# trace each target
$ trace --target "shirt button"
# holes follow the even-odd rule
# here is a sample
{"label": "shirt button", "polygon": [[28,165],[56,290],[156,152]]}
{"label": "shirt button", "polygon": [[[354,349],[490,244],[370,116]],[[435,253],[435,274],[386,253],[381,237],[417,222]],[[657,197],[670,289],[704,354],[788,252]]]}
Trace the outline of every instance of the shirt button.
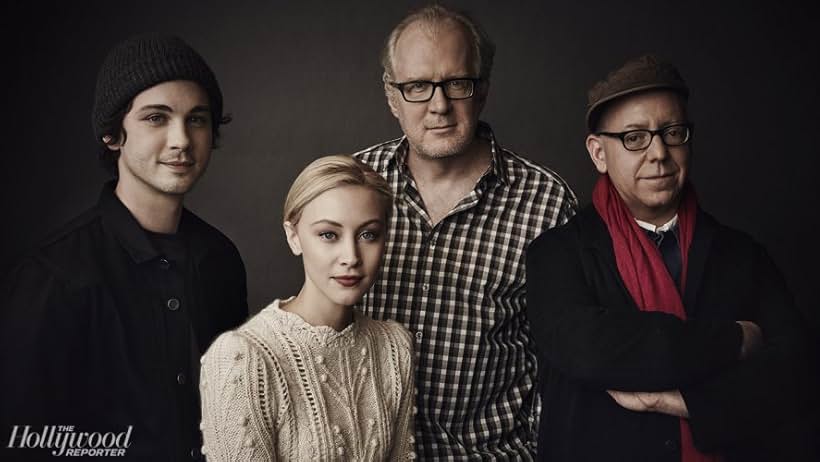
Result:
{"label": "shirt button", "polygon": [[176,377],[178,384],[182,385],[186,383],[186,377],[184,373],[178,373],[177,377]]}
{"label": "shirt button", "polygon": [[417,340],[418,341],[420,342],[422,340],[423,334],[421,331],[417,331],[415,335]]}
{"label": "shirt button", "polygon": [[429,284],[425,283],[422,285],[422,289],[425,293],[426,292],[429,290]]}
{"label": "shirt button", "polygon": [[169,310],[174,311],[178,310],[180,305],[180,301],[176,298],[171,298],[167,300],[166,305]]}
{"label": "shirt button", "polygon": [[164,270],[168,270],[170,268],[171,264],[166,258],[160,258],[159,261],[159,265],[160,269]]}
{"label": "shirt button", "polygon": [[199,448],[192,448],[190,452],[190,455],[193,460],[199,460],[202,453]]}
{"label": "shirt button", "polygon": [[667,449],[671,451],[675,451],[678,449],[678,445],[676,441],[672,440],[666,440],[664,444]]}

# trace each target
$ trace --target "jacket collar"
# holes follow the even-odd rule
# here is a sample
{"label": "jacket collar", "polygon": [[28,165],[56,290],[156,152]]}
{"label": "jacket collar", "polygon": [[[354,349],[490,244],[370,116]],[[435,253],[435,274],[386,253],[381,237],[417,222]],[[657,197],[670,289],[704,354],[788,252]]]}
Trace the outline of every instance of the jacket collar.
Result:
{"label": "jacket collar", "polygon": [[[687,272],[687,286],[683,295],[683,303],[689,317],[693,318],[698,314],[695,310],[697,297],[701,286],[708,256],[717,226],[716,220],[699,208],[697,214],[697,220],[690,250]],[[616,278],[626,296],[631,300],[629,293],[624,285],[617,267],[611,238],[605,224],[591,203],[579,211],[577,215],[580,226],[580,240],[583,247],[593,250]]]}
{"label": "jacket collar", "polygon": [[[141,227],[136,219],[115,194],[116,180],[112,180],[104,185],[100,194],[97,207],[100,211],[104,225],[115,237],[136,264],[152,260],[161,256],[160,252],[152,245],[145,230]],[[196,219],[187,209],[183,209],[177,233],[188,235],[187,230],[195,225]]]}
{"label": "jacket collar", "polygon": [[[506,184],[510,183],[508,168],[504,160],[501,155],[502,148],[498,143],[490,125],[480,120],[476,129],[475,137],[484,139],[490,143],[491,153],[491,164],[485,178],[497,180],[501,184]],[[407,156],[409,152],[409,142],[406,136],[402,136],[393,150],[389,155],[390,157],[384,168],[380,173],[386,177],[386,172],[392,168],[396,168],[401,175],[409,177],[409,170],[406,164]]]}

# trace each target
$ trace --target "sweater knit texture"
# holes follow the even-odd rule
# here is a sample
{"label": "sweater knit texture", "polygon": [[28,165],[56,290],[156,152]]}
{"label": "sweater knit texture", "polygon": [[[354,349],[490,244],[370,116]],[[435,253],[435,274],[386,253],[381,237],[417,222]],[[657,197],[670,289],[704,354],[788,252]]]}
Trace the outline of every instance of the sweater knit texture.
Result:
{"label": "sweater knit texture", "polygon": [[412,338],[409,332],[397,322],[372,320],[355,310],[352,323],[340,332],[328,326],[311,326],[298,315],[280,309],[280,301],[276,300],[242,326],[219,336],[202,358],[201,379],[203,450],[209,461],[406,460],[415,458],[413,428],[415,395]]}

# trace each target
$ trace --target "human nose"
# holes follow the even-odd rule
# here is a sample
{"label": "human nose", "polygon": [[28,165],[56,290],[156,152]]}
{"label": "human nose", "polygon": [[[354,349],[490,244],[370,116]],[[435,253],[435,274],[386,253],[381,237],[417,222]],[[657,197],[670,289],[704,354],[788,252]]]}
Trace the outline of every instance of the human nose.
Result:
{"label": "human nose", "polygon": [[355,267],[359,263],[360,259],[358,244],[355,239],[345,239],[342,243],[341,253],[339,259],[341,264],[345,266]]}
{"label": "human nose", "polygon": [[[654,160],[661,161],[668,156],[668,147],[663,141],[661,133],[653,133],[650,139],[650,144],[647,146],[646,151],[647,158]],[[657,136],[657,141],[654,140]]]}
{"label": "human nose", "polygon": [[444,113],[448,112],[451,106],[451,103],[449,99],[445,94],[443,86],[439,85],[433,87],[433,94],[430,101],[428,103],[428,107],[430,112],[439,113]]}
{"label": "human nose", "polygon": [[172,122],[169,127],[168,138],[168,144],[171,149],[182,150],[186,150],[190,144],[190,137],[188,132],[188,128],[184,122],[185,121],[179,121],[175,122]]}

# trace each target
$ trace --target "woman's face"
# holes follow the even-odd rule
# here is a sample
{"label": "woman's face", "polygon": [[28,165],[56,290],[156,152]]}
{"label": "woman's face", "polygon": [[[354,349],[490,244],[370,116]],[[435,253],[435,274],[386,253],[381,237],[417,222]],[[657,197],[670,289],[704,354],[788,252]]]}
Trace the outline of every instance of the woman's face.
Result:
{"label": "woman's face", "polygon": [[324,192],[306,205],[299,220],[295,225],[289,222],[284,224],[289,244],[294,254],[302,256],[305,273],[305,282],[303,293],[312,304],[326,303],[330,306],[349,306],[357,303],[373,284],[379,273],[385,246],[385,214],[386,200],[381,194],[362,186],[342,186]]}

